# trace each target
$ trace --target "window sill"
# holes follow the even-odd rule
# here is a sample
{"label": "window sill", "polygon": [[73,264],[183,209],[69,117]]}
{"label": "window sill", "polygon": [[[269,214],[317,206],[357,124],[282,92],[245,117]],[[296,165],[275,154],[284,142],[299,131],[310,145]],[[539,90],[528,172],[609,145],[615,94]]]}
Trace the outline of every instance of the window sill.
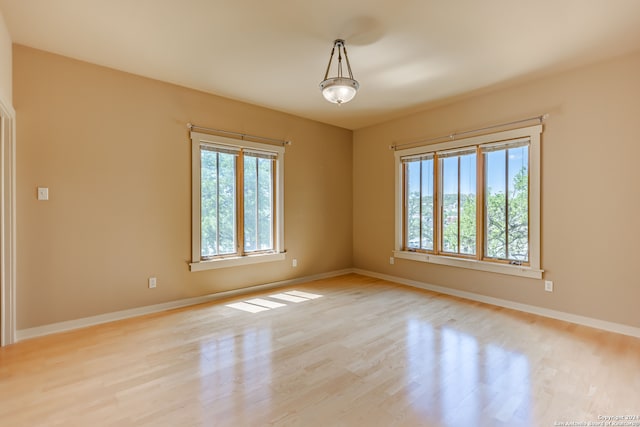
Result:
{"label": "window sill", "polygon": [[404,259],[429,263],[458,267],[483,271],[529,278],[538,279],[542,279],[542,274],[544,270],[537,269],[525,266],[521,266],[505,264],[501,264],[483,261],[450,257],[439,255],[434,255],[416,252],[404,251],[393,251],[394,257]]}
{"label": "window sill", "polygon": [[222,258],[197,262],[191,263],[189,264],[191,272],[239,266],[268,262],[281,261],[286,259],[286,252],[277,253],[261,254],[233,257]]}

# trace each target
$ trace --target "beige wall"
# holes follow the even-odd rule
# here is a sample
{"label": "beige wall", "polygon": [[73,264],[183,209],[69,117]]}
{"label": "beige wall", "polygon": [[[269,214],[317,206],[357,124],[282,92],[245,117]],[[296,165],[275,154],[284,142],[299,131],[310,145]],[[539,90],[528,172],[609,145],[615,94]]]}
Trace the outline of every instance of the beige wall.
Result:
{"label": "beige wall", "polygon": [[[633,267],[640,257],[640,199],[638,195],[640,144],[640,53],[475,97],[404,118],[352,132],[293,116],[96,66],[21,46],[13,46],[14,105],[18,115],[18,330],[25,328],[354,266],[359,268],[623,324],[639,327],[640,282]],[[544,113],[552,114],[545,126],[542,149],[542,262],[546,278],[555,281],[555,293],[545,293],[541,281],[399,260],[393,266],[387,263],[393,247],[394,195],[392,142],[433,136]],[[285,178],[285,225],[288,261],[190,274],[187,265],[190,253],[190,155],[187,122],[295,141],[287,150]],[[50,201],[36,201],[36,186],[50,187]],[[150,291],[146,286],[148,276],[158,276],[158,288]],[[297,257],[300,266],[293,270],[289,260]]]}
{"label": "beige wall", "polygon": [[[636,268],[640,259],[640,79],[640,53],[475,97],[386,123],[354,132],[354,265],[359,268],[512,301],[633,326],[640,327],[640,274]],[[555,291],[548,294],[540,281],[397,259],[394,266],[388,263],[394,243],[394,155],[388,148],[392,142],[437,136],[549,112],[542,139],[542,267],[546,270],[545,278],[554,281]]]}
{"label": "beige wall", "polygon": [[[17,180],[18,252],[17,321],[20,329],[232,289],[347,268],[352,265],[352,132],[301,118],[104,68],[21,46],[14,45],[14,102],[18,119]],[[288,252],[287,261],[193,273],[188,271],[191,243],[190,142],[186,123],[292,140],[285,156],[285,245]],[[36,201],[36,186],[49,187],[50,201]],[[157,276],[158,289],[147,289],[147,277]],[[298,268],[291,268],[291,258],[298,258]]]}
{"label": "beige wall", "polygon": [[12,44],[11,37],[6,26],[1,10],[0,12],[0,99],[7,105],[12,105]]}

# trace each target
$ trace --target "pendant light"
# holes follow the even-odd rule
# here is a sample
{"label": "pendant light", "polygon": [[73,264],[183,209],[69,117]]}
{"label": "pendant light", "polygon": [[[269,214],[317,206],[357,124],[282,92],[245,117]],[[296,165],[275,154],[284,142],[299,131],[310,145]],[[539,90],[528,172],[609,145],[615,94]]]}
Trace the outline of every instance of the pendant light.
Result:
{"label": "pendant light", "polygon": [[[345,41],[337,38],[334,42],[324,79],[319,85],[323,95],[326,100],[339,105],[350,101],[355,97],[356,93],[359,88],[359,83],[353,77],[345,45]],[[337,77],[328,77],[336,47],[338,51]],[[345,59],[348,77],[343,76],[342,59],[343,53]]]}

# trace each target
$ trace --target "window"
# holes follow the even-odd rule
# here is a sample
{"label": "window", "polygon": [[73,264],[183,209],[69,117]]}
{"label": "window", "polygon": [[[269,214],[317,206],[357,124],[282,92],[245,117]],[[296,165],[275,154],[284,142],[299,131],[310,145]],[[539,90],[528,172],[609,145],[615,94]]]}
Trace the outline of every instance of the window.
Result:
{"label": "window", "polygon": [[540,249],[540,201],[539,146],[541,125],[460,140],[396,151],[396,247],[394,253],[396,257],[528,277],[541,278],[539,253]]}
{"label": "window", "polygon": [[283,237],[283,192],[284,147],[238,140],[192,132],[192,262],[190,266],[193,271],[285,259],[282,249]]}

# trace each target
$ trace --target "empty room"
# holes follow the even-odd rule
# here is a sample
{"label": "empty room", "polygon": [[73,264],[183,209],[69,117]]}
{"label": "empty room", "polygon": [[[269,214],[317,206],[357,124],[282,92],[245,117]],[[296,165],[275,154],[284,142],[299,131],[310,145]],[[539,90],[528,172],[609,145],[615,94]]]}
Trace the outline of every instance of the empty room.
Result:
{"label": "empty room", "polygon": [[640,426],[640,277],[635,267],[640,255],[640,2],[632,0],[586,1],[436,0],[365,1],[77,0],[0,0],[0,425],[12,426]]}

